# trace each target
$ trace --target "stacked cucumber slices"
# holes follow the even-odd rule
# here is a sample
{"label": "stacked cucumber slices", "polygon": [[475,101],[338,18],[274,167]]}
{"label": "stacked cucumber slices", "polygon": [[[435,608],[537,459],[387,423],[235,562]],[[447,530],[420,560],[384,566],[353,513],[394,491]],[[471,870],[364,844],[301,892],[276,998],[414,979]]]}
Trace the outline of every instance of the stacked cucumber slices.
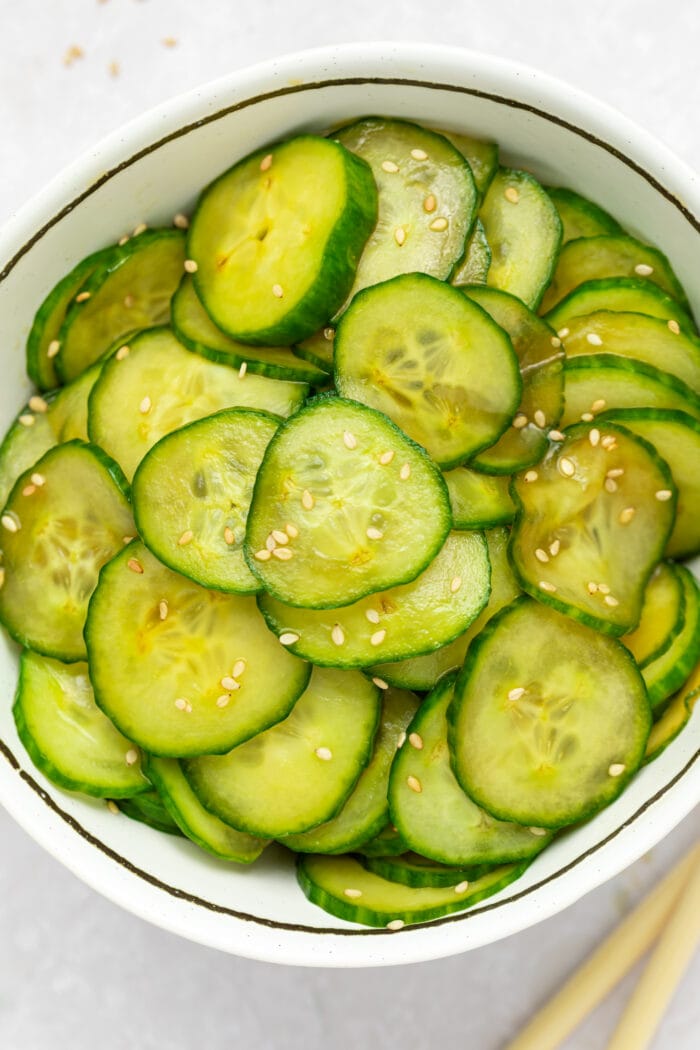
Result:
{"label": "stacked cucumber slices", "polygon": [[34,762],[54,784],[108,801],[113,810],[190,841],[222,861],[251,864],[273,839],[297,855],[298,882],[309,899],[343,920],[396,930],[466,908],[509,885],[559,832],[607,807],[687,723],[700,690],[700,589],[682,560],[700,551],[700,339],[680,284],[663,252],[626,232],[604,209],[567,188],[544,188],[531,173],[500,165],[497,145],[395,119],[368,117],[324,136],[302,135],[251,153],[206,186],[190,220],[179,214],[170,229],[140,229],[79,263],[41,303],[27,340],[27,370],[36,388],[0,445],[0,621],[22,649],[14,713],[18,732]]}

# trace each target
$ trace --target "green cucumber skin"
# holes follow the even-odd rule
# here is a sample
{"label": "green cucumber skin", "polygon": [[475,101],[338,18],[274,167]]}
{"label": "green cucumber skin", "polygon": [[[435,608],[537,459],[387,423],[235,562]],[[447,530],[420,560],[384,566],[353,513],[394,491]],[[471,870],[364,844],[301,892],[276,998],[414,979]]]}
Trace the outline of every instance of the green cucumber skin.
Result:
{"label": "green cucumber skin", "polygon": [[163,802],[156,790],[152,788],[142,794],[131,798],[114,800],[122,813],[129,818],[143,824],[156,831],[180,837],[182,836],[182,831],[170,815]]}
{"label": "green cucumber skin", "polygon": [[[631,373],[646,378],[663,387],[686,402],[686,411],[700,422],[700,396],[680,378],[653,366],[634,359],[603,353],[598,354],[582,355],[567,359],[564,366],[564,376],[565,388],[567,376],[599,369]],[[621,409],[608,405],[608,409],[615,412]],[[646,408],[642,404],[635,407]]]}
{"label": "green cucumber skin", "polygon": [[598,296],[609,292],[614,294],[616,290],[640,294],[644,306],[644,300],[653,300],[659,312],[653,314],[636,306],[625,305],[624,312],[636,312],[665,319],[676,319],[684,334],[697,337],[697,330],[689,311],[684,305],[659,286],[642,278],[618,276],[612,277],[592,278],[579,284],[565,295],[550,309],[542,314],[544,320],[557,331],[568,322],[570,318],[606,309],[616,311],[618,307],[605,305],[603,299],[591,309],[588,304],[578,309],[578,301],[588,295]]}
{"label": "green cucumber skin", "polygon": [[[647,750],[644,760],[645,765],[657,758],[680,734],[692,717],[694,708],[700,696],[700,686],[694,686],[684,695],[682,690],[672,698],[658,717],[649,739]],[[652,750],[649,749],[655,729],[659,728],[667,714],[671,705],[680,698],[684,709],[683,717],[669,730],[667,726],[663,738],[658,740]]]}
{"label": "green cucumber skin", "polygon": [[374,838],[368,839],[363,845],[355,847],[354,852],[364,857],[391,857],[400,855],[408,851],[409,847],[401,838],[398,832],[390,825],[386,825],[376,833]]}
{"label": "green cucumber skin", "polygon": [[685,589],[682,585],[682,579],[678,571],[678,566],[671,561],[664,562],[681,583],[679,614],[675,624],[660,647],[638,663],[641,671],[656,659],[664,654],[677,636],[682,630],[685,623],[686,598]]}
{"label": "green cucumber skin", "polygon": [[[337,222],[327,242],[317,278],[309,292],[280,323],[266,328],[240,332],[229,329],[214,320],[230,337],[255,345],[292,345],[310,336],[326,323],[342,305],[351,289],[359,259],[365,244],[376,224],[378,207],[376,186],[370,166],[363,160],[336,143],[346,156],[347,202],[344,213]],[[224,179],[230,176],[237,167],[258,157],[263,158],[280,142],[249,154],[207,186],[199,197],[187,242],[188,257],[196,214],[210,192]],[[198,270],[194,275],[195,287],[203,304],[205,299]]]}
{"label": "green cucumber skin", "polygon": [[[600,234],[623,235],[624,230],[617,220],[600,206],[594,202],[565,187],[555,187],[546,190],[555,205],[562,221],[563,231],[562,246],[569,241],[579,237]],[[567,221],[565,216],[567,212],[579,213],[590,223],[595,232],[585,234],[567,231]]]}
{"label": "green cucumber skin", "polygon": [[[673,665],[660,677],[654,678],[650,676],[654,666],[651,662],[646,664],[644,669],[651,680],[647,685],[647,691],[655,719],[662,714],[674,693],[681,688],[700,658],[700,589],[695,578],[684,565],[675,565],[675,572],[683,579],[686,611],[694,620],[693,630],[685,649],[678,655]],[[657,658],[662,661],[668,649]]]}
{"label": "green cucumber skin", "polygon": [[365,857],[361,862],[366,869],[390,881],[417,888],[454,886],[463,880],[475,881],[497,866],[497,863],[467,867],[447,866],[441,871],[436,861],[434,869],[426,865],[423,871],[419,865],[412,866],[404,862],[404,856],[394,857]]}

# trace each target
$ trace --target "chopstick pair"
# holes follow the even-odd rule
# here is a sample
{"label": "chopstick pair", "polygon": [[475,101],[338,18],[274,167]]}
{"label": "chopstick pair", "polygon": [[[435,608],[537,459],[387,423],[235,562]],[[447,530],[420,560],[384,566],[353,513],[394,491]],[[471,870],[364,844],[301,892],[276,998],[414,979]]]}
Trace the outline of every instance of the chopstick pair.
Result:
{"label": "chopstick pair", "polygon": [[647,897],[632,911],[504,1050],[554,1050],[606,996],[649,949],[657,942],[656,947],[624,1011],[606,1050],[644,1050],[650,1043],[700,938],[700,844],[696,844]]}

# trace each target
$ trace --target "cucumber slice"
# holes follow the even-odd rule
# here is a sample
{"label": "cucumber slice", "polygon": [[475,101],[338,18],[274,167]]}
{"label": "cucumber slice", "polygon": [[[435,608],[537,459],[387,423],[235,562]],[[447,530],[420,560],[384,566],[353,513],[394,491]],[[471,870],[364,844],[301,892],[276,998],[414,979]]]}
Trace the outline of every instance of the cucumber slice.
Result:
{"label": "cucumber slice", "polygon": [[370,758],[380,713],[379,691],[358,672],[326,669],[314,669],[309,685],[284,721],[223,756],[205,756],[185,761],[183,767],[187,779],[204,806],[227,823],[256,835],[278,838],[309,829],[333,818],[341,809]]}
{"label": "cucumber slice", "polygon": [[462,666],[469,645],[493,615],[521,593],[519,585],[514,576],[507,557],[508,529],[494,528],[486,533],[486,537],[491,568],[491,592],[487,605],[465,633],[449,644],[429,654],[397,662],[378,665],[373,668],[373,673],[395,686],[423,691],[432,689],[444,673]]}
{"label": "cucumber slice", "polygon": [[135,330],[161,324],[169,320],[171,298],[182,276],[184,259],[184,236],[181,231],[170,229],[152,229],[131,238],[104,261],[82,285],[79,294],[68,308],[59,334],[60,350],[55,360],[57,372],[64,383],[72,380],[105,354],[115,342]]}
{"label": "cucumber slice", "polygon": [[375,838],[385,826],[389,815],[387,792],[390,767],[401,737],[415,713],[419,703],[414,693],[389,688],[382,692],[382,708],[379,727],[375,740],[372,758],[361,774],[351,794],[338,814],[329,821],[301,834],[286,836],[281,842],[294,851],[333,854],[354,851]]}
{"label": "cucumber slice", "polygon": [[676,376],[640,362],[606,353],[588,356],[574,357],[566,362],[564,373],[565,381],[565,409],[560,425],[565,427],[584,417],[588,419],[606,409],[631,408],[637,407],[670,409],[687,412],[700,422],[700,396]]}
{"label": "cucumber slice", "polygon": [[588,818],[613,801],[620,794],[642,762],[651,724],[651,713],[643,681],[630,653],[618,642],[524,596],[494,618],[471,649],[456,685],[454,700],[449,712],[449,740],[454,771],[461,785],[478,804],[500,819],[543,828],[556,828]]}
{"label": "cucumber slice", "polygon": [[667,466],[651,445],[622,427],[598,419],[597,425],[582,424],[569,428],[564,441],[554,444],[537,469],[515,477],[510,491],[519,507],[511,536],[510,558],[524,590],[543,602],[607,634],[622,635],[634,629],[639,622],[645,586],[666,545],[674,521],[676,489]]}
{"label": "cucumber slice", "polygon": [[453,287],[424,274],[407,274],[368,289],[357,296],[341,320],[335,338],[335,382],[340,394],[381,410],[425,449],[445,469],[459,464],[498,439],[510,423],[521,396],[522,385],[517,362],[510,339],[486,313]]}
{"label": "cucumber slice", "polygon": [[453,286],[460,287],[475,284],[485,284],[492,259],[492,255],[482,222],[478,219],[467,242],[465,252],[461,260],[457,264],[450,278],[450,282]]}
{"label": "cucumber slice", "polygon": [[509,489],[510,478],[506,477],[485,475],[464,467],[458,467],[444,474],[449,493],[454,529],[474,529],[489,528],[511,522],[515,514],[515,506],[510,496]]}
{"label": "cucumber slice", "polygon": [[145,454],[161,438],[180,427],[224,408],[241,407],[260,409],[279,416],[287,416],[300,406],[307,390],[306,385],[254,375],[241,376],[238,371],[209,361],[184,349],[168,328],[147,330],[130,341],[128,354],[115,356],[105,364],[89,400],[89,430],[91,438],[118,461],[127,476],[131,477]]}
{"label": "cucumber slice", "polygon": [[683,565],[676,565],[675,570],[680,576],[684,594],[684,620],[682,628],[676,635],[667,649],[643,668],[642,673],[654,714],[660,713],[669,697],[683,685],[700,658],[700,591],[693,575]]}
{"label": "cucumber slice", "polygon": [[600,311],[572,319],[563,330],[568,362],[588,357],[605,355],[644,364],[657,368],[663,366],[664,371],[673,375],[700,395],[700,343],[696,338],[671,330],[663,320],[627,312]]}
{"label": "cucumber slice", "polygon": [[453,887],[410,887],[389,881],[365,869],[358,860],[348,856],[332,857],[320,855],[304,855],[299,858],[297,869],[298,882],[308,899],[331,914],[345,920],[374,927],[385,927],[395,932],[407,925],[423,922],[463,910],[500,891],[520,876],[526,868],[525,864],[503,866],[495,869],[474,882],[464,884],[464,880]]}
{"label": "cucumber slice", "polygon": [[289,344],[310,336],[332,316],[349,292],[360,255],[377,218],[377,192],[369,166],[335,142],[312,136],[301,136],[251,154],[224,173],[203,191],[190,227],[187,252],[197,266],[194,280],[197,293],[216,324],[231,337],[253,344]]}
{"label": "cucumber slice", "polygon": [[[363,405],[334,396],[322,396],[313,400],[280,427],[269,445],[257,478],[248,521],[245,550],[249,566],[270,594],[288,604],[308,608],[326,608],[349,604],[371,593],[412,581],[427,567],[442,546],[450,527],[449,501],[445,481],[426,455],[383,415]],[[282,555],[275,535],[278,531],[291,538]]]}
{"label": "cucumber slice", "polygon": [[696,668],[684,686],[672,699],[652,728],[647,744],[645,755],[645,763],[652,761],[676,738],[691,718],[695,706],[700,695],[700,668]]}
{"label": "cucumber slice", "polygon": [[451,769],[447,738],[447,710],[454,696],[455,672],[443,677],[424,701],[409,727],[407,737],[392,765],[388,795],[391,817],[400,834],[413,850],[433,860],[452,865],[490,865],[532,858],[551,840],[551,836],[520,825],[495,820],[464,793]]}
{"label": "cucumber slice", "polygon": [[268,631],[252,599],[203,589],[162,565],[136,540],[119,553],[103,570],[90,605],[85,634],[96,702],[122,732],[150,753],[170,757],[223,752],[285,718],[308,682],[310,667],[285,651]]}
{"label": "cucumber slice", "polygon": [[156,787],[165,808],[181,831],[201,848],[219,858],[247,864],[255,860],[263,851],[266,841],[236,830],[203,808],[189,785],[176,758],[158,758],[154,756],[145,756],[145,770],[149,778]]}
{"label": "cucumber slice", "polygon": [[568,242],[561,250],[555,271],[541,305],[541,312],[547,313],[573,289],[584,282],[603,278],[636,276],[655,284],[686,308],[687,302],[684,292],[665,255],[655,247],[649,246],[627,235],[605,235],[582,237]]}
{"label": "cucumber slice", "polygon": [[547,449],[546,428],[555,425],[559,420],[563,406],[563,363],[564,353],[557,335],[517,298],[504,292],[485,287],[472,287],[465,290],[466,294],[489,314],[498,325],[508,333],[518,359],[522,380],[522,393],[519,407],[513,423],[493,446],[477,455],[470,463],[474,469],[495,474],[510,474],[538,461]]}
{"label": "cucumber slice", "polygon": [[123,546],[123,537],[134,530],[124,479],[116,465],[99,448],[76,440],[49,450],[31,469],[18,478],[2,514],[3,583],[0,589],[0,620],[13,638],[24,646],[66,662],[84,660],[86,653],[83,632],[88,603],[101,567]]}
{"label": "cucumber slice", "polygon": [[[565,296],[543,318],[558,332],[574,318],[603,310],[617,312],[636,313],[675,322],[679,329],[688,332],[694,332],[694,325],[689,315],[678,301],[655,284],[640,277],[614,277],[585,280]],[[567,338],[565,333],[561,338]]]}
{"label": "cucumber slice", "polygon": [[635,409],[618,409],[603,413],[599,420],[606,429],[608,420],[622,426],[651,444],[669,467],[678,493],[675,521],[672,532],[665,549],[665,555],[679,559],[689,556],[700,550],[700,476],[696,467],[700,459],[700,423],[686,413],[668,410],[639,408]]}
{"label": "cucumber slice", "polygon": [[259,596],[258,605],[271,631],[279,637],[292,633],[297,639],[287,646],[289,650],[317,665],[341,667],[366,667],[376,660],[378,651],[389,660],[400,660],[435,650],[462,634],[485,606],[490,592],[490,567],[486,543],[480,532],[454,532],[448,536],[442,548],[424,572],[411,583],[371,595],[343,608],[323,610],[293,608],[264,593]]}
{"label": "cucumber slice", "polygon": [[489,871],[491,866],[482,865],[465,868],[441,864],[414,853],[410,852],[396,857],[375,857],[362,859],[363,868],[389,881],[418,888],[427,887],[453,887],[464,880],[474,881]]}
{"label": "cucumber slice", "polygon": [[353,850],[363,857],[374,857],[395,856],[405,853],[408,848],[393,825],[387,825],[376,837]]}
{"label": "cucumber slice", "polygon": [[158,831],[178,836],[182,835],[181,830],[166,808],[157,791],[153,790],[130,798],[115,800],[118,809],[125,815]]}
{"label": "cucumber slice", "polygon": [[547,188],[547,193],[554,204],[562,222],[563,233],[562,244],[581,237],[589,237],[606,234],[617,235],[624,235],[624,230],[616,220],[599,205],[568,188]]}
{"label": "cucumber slice", "polygon": [[165,436],[144,457],[135,474],[132,491],[135,521],[142,540],[162,563],[206,587],[233,593],[250,594],[260,590],[259,581],[249,570],[243,556],[243,543],[249,506],[258,469],[268,444],[280,422],[279,418],[251,409],[227,409],[190,424]]}
{"label": "cucumber slice", "polygon": [[307,339],[300,342],[293,348],[293,353],[300,358],[314,365],[328,376],[332,376],[333,366],[335,329],[331,326],[326,326]]}
{"label": "cucumber slice", "polygon": [[59,383],[54,357],[60,348],[58,337],[68,309],[85,282],[95,271],[105,265],[118,252],[114,247],[109,247],[91,254],[80,262],[57,283],[40,306],[35,317],[27,340],[26,351],[27,370],[29,377],[41,391],[53,390]]}
{"label": "cucumber slice", "polygon": [[482,140],[449,131],[442,130],[438,132],[449,140],[466,159],[471,170],[479,197],[483,198],[498,168],[499,160],[499,148],[496,143]]}
{"label": "cucumber slice", "polygon": [[13,712],[18,733],[34,764],[54,783],[61,787],[93,796],[111,798],[129,796],[148,790],[149,785],[141,770],[140,756],[129,740],[122,736],[96,706],[86,664],[81,662],[68,665],[26,650],[21,654],[19,682]]}
{"label": "cucumber slice", "polygon": [[215,362],[272,378],[293,380],[317,384],[325,380],[326,372],[300,359],[287,347],[252,347],[236,341],[216,327],[199,300],[191,276],[185,275],[173,297],[171,307],[171,321],[176,336],[187,349]]}
{"label": "cucumber slice", "polygon": [[443,280],[447,278],[464,252],[466,239],[472,226],[477,202],[477,193],[471,171],[460,152],[443,136],[406,121],[372,117],[344,127],[331,136],[370,165],[378,190],[378,220],[361,257],[353,284],[343,310],[360,290],[403,274],[418,272]]}
{"label": "cucumber slice", "polygon": [[532,310],[538,306],[556,265],[561,238],[561,223],[555,207],[540,184],[528,173],[501,167],[494,177],[486,194],[479,213],[493,255],[486,284],[517,296]]}
{"label": "cucumber slice", "polygon": [[645,591],[640,621],[635,630],[620,639],[633,655],[639,667],[643,668],[663,654],[669,647],[683,627],[685,620],[685,591],[682,580],[675,566],[671,563],[659,563],[650,578]]}

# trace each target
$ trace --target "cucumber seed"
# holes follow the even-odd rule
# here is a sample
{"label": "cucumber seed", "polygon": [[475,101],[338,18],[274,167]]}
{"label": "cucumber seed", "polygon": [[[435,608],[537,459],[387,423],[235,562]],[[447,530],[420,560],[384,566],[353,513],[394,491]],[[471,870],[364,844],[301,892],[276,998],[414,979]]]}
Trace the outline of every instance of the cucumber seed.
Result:
{"label": "cucumber seed", "polygon": [[280,547],[276,547],[272,552],[272,556],[279,560],[285,561],[293,559],[294,553],[290,548]]}
{"label": "cucumber seed", "polygon": [[278,544],[284,546],[289,543],[289,538],[286,532],[276,529],[272,531],[271,535],[274,540]]}
{"label": "cucumber seed", "polygon": [[374,540],[378,540],[382,539],[384,535],[382,531],[374,527],[370,527],[366,530],[366,534],[368,538]]}
{"label": "cucumber seed", "polygon": [[220,682],[222,688],[228,692],[231,692],[240,689],[240,683],[230,676],[224,676]]}
{"label": "cucumber seed", "polygon": [[343,435],[343,442],[346,448],[350,450],[353,450],[357,448],[357,440],[355,436],[350,431],[345,431]]}
{"label": "cucumber seed", "polygon": [[397,226],[394,232],[394,238],[398,246],[401,247],[405,243],[407,234],[405,228],[401,226]]}
{"label": "cucumber seed", "polygon": [[380,622],[380,618],[379,613],[375,610],[370,608],[366,610],[365,615],[367,619],[370,623],[377,624]]}
{"label": "cucumber seed", "polygon": [[141,401],[139,405],[139,412],[142,414],[147,414],[151,411],[152,403],[150,396],[145,396]]}
{"label": "cucumber seed", "polygon": [[386,634],[386,629],[381,629],[378,631],[373,633],[370,638],[370,642],[372,646],[377,646],[381,644],[385,640]]}
{"label": "cucumber seed", "polygon": [[516,701],[520,699],[524,696],[527,691],[526,687],[513,687],[508,693],[508,701]]}
{"label": "cucumber seed", "polygon": [[462,582],[461,576],[455,576],[451,581],[450,586],[450,590],[452,594],[456,593],[460,589]]}
{"label": "cucumber seed", "polygon": [[183,532],[177,541],[179,546],[184,546],[190,543],[194,539],[194,534],[192,530],[188,529]]}
{"label": "cucumber seed", "polygon": [[382,465],[388,465],[393,459],[395,454],[393,450],[388,450],[379,455],[379,463]]}
{"label": "cucumber seed", "polygon": [[556,557],[559,553],[560,549],[560,539],[556,539],[549,545],[549,552],[552,557]]}
{"label": "cucumber seed", "polygon": [[423,206],[424,210],[428,213],[432,213],[436,209],[437,203],[435,196],[432,193],[425,198],[423,202]]}
{"label": "cucumber seed", "polygon": [[315,749],[315,753],[318,758],[324,761],[330,761],[332,758],[332,751],[327,747],[319,747]]}
{"label": "cucumber seed", "polygon": [[404,463],[400,469],[399,476],[401,480],[406,480],[410,477],[411,469],[409,463]]}
{"label": "cucumber seed", "polygon": [[313,509],[315,504],[315,500],[313,496],[309,490],[305,489],[302,494],[301,501],[302,505],[305,509],[309,510]]}
{"label": "cucumber seed", "polygon": [[448,220],[444,217],[438,217],[431,222],[429,228],[433,231],[438,232],[442,232],[448,229]]}
{"label": "cucumber seed", "polygon": [[235,541],[235,537],[233,532],[230,527],[226,526],[223,533],[225,542],[228,545],[233,545]]}
{"label": "cucumber seed", "polygon": [[549,560],[549,556],[545,550],[541,548],[537,548],[534,553],[536,558],[542,563],[547,563]]}
{"label": "cucumber seed", "polygon": [[269,550],[265,549],[262,549],[255,552],[254,556],[256,560],[261,561],[267,561],[271,558],[271,554]]}
{"label": "cucumber seed", "polygon": [[340,624],[336,623],[333,627],[331,633],[331,638],[334,644],[339,647],[343,645],[345,641],[345,634]]}

